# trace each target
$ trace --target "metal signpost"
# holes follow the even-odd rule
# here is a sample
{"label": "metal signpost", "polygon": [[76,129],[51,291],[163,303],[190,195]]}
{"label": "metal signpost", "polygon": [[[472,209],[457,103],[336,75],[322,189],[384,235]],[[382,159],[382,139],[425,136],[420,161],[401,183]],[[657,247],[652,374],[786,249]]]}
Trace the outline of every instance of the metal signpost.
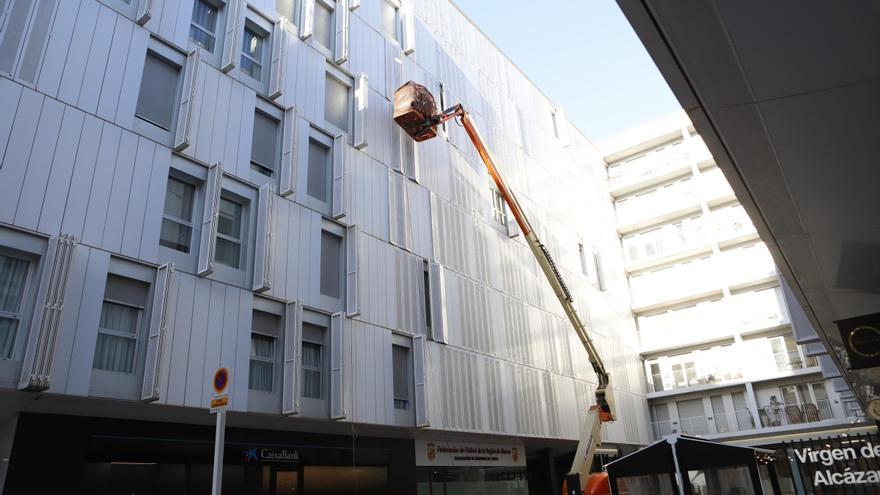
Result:
{"label": "metal signpost", "polygon": [[212,393],[210,405],[210,412],[217,415],[216,420],[215,443],[212,480],[212,495],[220,495],[222,490],[222,481],[225,433],[226,411],[228,403],[229,370],[224,367],[220,367],[215,373],[212,382]]}

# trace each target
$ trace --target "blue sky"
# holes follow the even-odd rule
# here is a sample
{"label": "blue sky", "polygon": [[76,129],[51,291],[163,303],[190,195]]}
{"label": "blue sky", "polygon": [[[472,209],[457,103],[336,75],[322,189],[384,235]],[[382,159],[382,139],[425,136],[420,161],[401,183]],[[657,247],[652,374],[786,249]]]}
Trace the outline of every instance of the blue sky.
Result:
{"label": "blue sky", "polygon": [[614,0],[576,0],[565,2],[539,2],[535,0],[453,0],[456,5],[505,52],[552,101],[565,107],[566,114],[591,141],[596,142],[627,129],[677,110],[680,106]]}

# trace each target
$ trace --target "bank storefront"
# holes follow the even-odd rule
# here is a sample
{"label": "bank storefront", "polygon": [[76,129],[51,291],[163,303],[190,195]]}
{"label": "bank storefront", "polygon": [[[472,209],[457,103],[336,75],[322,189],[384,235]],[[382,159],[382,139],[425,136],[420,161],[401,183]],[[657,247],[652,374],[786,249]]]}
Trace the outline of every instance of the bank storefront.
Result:
{"label": "bank storefront", "polygon": [[526,462],[526,450],[521,442],[497,443],[463,442],[463,441],[439,440],[415,440],[415,461],[417,468],[417,494],[422,495],[492,495],[499,494],[524,495],[528,494],[528,486]]}
{"label": "bank storefront", "polygon": [[[187,494],[210,494],[212,470],[214,428],[209,426],[65,416],[22,414],[19,419],[5,494],[65,493],[162,495]],[[227,428],[223,476],[223,494],[274,495],[286,494],[309,495],[344,494],[376,495],[390,493],[410,493],[415,482],[412,440],[407,440],[231,428]],[[45,455],[51,451],[51,460]]]}

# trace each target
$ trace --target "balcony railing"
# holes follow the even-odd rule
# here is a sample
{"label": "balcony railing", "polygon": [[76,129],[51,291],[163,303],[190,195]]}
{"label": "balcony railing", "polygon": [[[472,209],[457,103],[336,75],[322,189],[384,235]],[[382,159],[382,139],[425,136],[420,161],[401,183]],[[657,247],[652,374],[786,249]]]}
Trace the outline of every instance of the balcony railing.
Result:
{"label": "balcony railing", "polygon": [[719,286],[718,279],[715,275],[718,266],[710,256],[702,259],[698,259],[630,277],[630,283],[633,306],[638,307],[645,306],[661,302],[674,300],[709,291]]}
{"label": "balcony railing", "polygon": [[708,237],[705,223],[701,216],[677,224],[667,225],[649,232],[629,237],[625,237],[622,242],[626,261],[630,264],[644,262],[677,253],[681,253],[708,243]]}
{"label": "balcony railing", "polygon": [[734,412],[692,417],[681,418],[674,420],[655,421],[651,423],[652,434],[657,441],[664,436],[676,433],[680,433],[695,436],[702,436],[729,433],[739,431],[747,431],[755,429],[755,422],[750,411],[746,410],[739,410]]}
{"label": "balcony railing", "polygon": [[742,369],[731,369],[723,370],[716,367],[714,369],[700,368],[696,373],[689,377],[676,377],[675,374],[666,373],[652,374],[652,381],[648,384],[649,392],[655,392],[677,390],[706,385],[725,383],[738,380],[743,379],[744,375]]}
{"label": "balcony railing", "polygon": [[729,250],[723,252],[721,264],[726,282],[732,286],[765,279],[775,276],[777,272],[776,266],[768,249],[762,242],[748,246]]}
{"label": "balcony railing", "polygon": [[816,422],[831,419],[834,417],[832,408],[828,399],[822,399],[815,402],[805,402],[789,404],[781,403],[775,403],[762,406],[759,410],[759,416],[763,427],[772,427]]}
{"label": "balcony railing", "polygon": [[795,350],[775,352],[774,355],[775,360],[778,371],[791,371],[818,366],[817,357],[805,356],[802,349],[800,350]]}
{"label": "balcony railing", "polygon": [[618,189],[657,177],[671,171],[689,166],[688,153],[677,144],[659,151],[650,152],[638,158],[611,166],[608,170],[609,182],[612,190]]}

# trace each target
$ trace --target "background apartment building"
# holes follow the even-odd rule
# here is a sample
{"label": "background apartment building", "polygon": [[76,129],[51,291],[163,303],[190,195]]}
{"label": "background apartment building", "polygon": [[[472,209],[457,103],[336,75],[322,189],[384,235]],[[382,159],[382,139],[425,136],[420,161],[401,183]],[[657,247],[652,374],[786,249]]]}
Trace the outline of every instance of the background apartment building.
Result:
{"label": "background apartment building", "polygon": [[682,112],[640,126],[600,143],[606,162],[611,193],[614,198],[625,266],[638,325],[653,438],[676,432],[766,446],[784,439],[823,436],[861,426],[863,415],[801,309],[781,278],[768,251],[706,147]]}
{"label": "background apartment building", "polygon": [[[213,420],[208,411],[211,376],[220,365],[232,370],[223,493],[322,493],[356,487],[363,493],[444,493],[444,486],[491,485],[512,493],[552,493],[575,445],[596,382],[583,352],[461,128],[450,121],[441,138],[415,146],[391,122],[392,92],[410,78],[430,88],[442,104],[465,103],[559,264],[611,368],[619,421],[604,428],[605,447],[625,449],[651,440],[636,334],[603,157],[544,95],[451,3],[431,0],[8,0],[0,2],[0,361],[2,427],[0,481],[9,493],[57,491],[164,493],[203,493],[210,485]],[[450,459],[438,446],[495,451],[471,462]],[[658,304],[645,290],[634,290],[645,336],[647,308]],[[819,413],[842,415],[833,402]],[[47,472],[47,451],[60,462]],[[755,298],[777,297],[773,288]]]}

